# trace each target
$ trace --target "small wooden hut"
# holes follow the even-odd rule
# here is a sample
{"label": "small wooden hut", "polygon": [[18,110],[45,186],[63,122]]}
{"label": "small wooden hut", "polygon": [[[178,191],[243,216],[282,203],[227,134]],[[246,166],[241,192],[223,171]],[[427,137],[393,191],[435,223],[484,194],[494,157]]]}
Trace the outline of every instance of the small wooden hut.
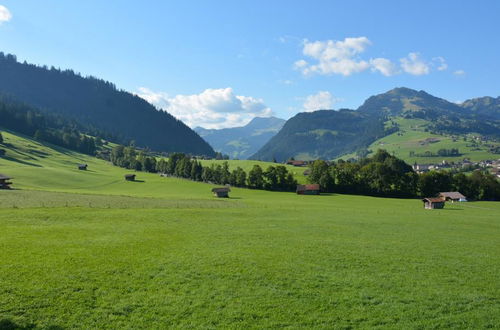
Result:
{"label": "small wooden hut", "polygon": [[135,181],[136,175],[134,174],[125,174],[125,180],[128,181]]}
{"label": "small wooden hut", "polygon": [[439,197],[435,198],[425,198],[421,200],[424,202],[424,208],[427,209],[443,209],[445,205],[445,199],[441,198],[442,197]]}
{"label": "small wooden hut", "polygon": [[466,202],[467,200],[467,199],[464,195],[459,192],[440,192],[439,197],[445,199],[446,201],[457,202]]}
{"label": "small wooden hut", "polygon": [[0,189],[11,189],[10,186],[13,183],[9,181],[9,180],[13,179],[12,178],[6,175],[2,174],[0,174]]}
{"label": "small wooden hut", "polygon": [[297,194],[304,195],[319,195],[320,193],[320,185],[318,184],[307,184],[305,185],[298,185],[296,191]]}
{"label": "small wooden hut", "polygon": [[213,195],[219,198],[228,198],[229,196],[229,192],[231,191],[229,187],[222,187],[218,188],[213,188],[212,191]]}
{"label": "small wooden hut", "polygon": [[86,164],[78,164],[78,169],[81,170],[87,170],[88,165]]}

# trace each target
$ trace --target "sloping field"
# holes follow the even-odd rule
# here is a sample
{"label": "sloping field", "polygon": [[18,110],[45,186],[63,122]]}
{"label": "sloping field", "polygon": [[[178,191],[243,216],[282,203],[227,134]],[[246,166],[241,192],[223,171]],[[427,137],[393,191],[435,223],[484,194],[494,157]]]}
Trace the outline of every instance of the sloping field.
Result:
{"label": "sloping field", "polygon": [[[487,328],[496,328],[500,322],[500,281],[500,204],[484,202],[449,204],[442,210],[423,210],[420,200],[403,200],[341,195],[305,196],[234,188],[229,199],[220,200],[211,196],[209,185],[138,172],[139,182],[125,182],[122,175],[127,172],[101,161],[62,150],[58,151],[7,133],[8,159],[0,159],[0,173],[12,174],[17,190],[0,192],[0,328],[222,328]],[[79,162],[89,163],[89,172],[78,171],[74,165]]]}
{"label": "sloping field", "polygon": [[[378,140],[371,144],[368,149],[376,152],[377,149],[384,149],[411,164],[416,162],[420,164],[434,164],[439,163],[444,160],[456,162],[468,158],[474,161],[500,159],[500,154],[491,153],[489,145],[497,147],[500,146],[499,142],[486,142],[476,141],[472,138],[473,134],[465,136],[467,140],[464,142],[464,136],[437,135],[424,131],[429,122],[419,119],[408,119],[398,118],[394,120],[400,125],[400,131],[396,132]],[[445,157],[440,156],[432,157],[426,157],[418,156],[424,154],[427,150],[437,155],[438,149],[453,149],[451,148],[459,149],[461,156]],[[353,154],[349,154],[340,158],[346,159],[356,156]],[[409,154],[412,150],[416,154],[412,156]]]}

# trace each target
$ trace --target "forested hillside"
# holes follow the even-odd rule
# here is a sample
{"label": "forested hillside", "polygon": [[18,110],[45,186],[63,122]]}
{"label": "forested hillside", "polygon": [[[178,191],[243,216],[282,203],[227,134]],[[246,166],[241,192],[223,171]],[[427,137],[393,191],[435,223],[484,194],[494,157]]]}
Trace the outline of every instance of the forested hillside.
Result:
{"label": "forested hillside", "polygon": [[192,154],[214,156],[214,151],[208,144],[186,125],[166,112],[160,111],[136,95],[117,89],[114,84],[94,77],[83,77],[71,70],[62,71],[53,67],[49,68],[18,62],[15,56],[0,54],[0,92],[27,104],[47,112],[59,113],[74,119],[86,126],[92,126],[97,129],[107,131],[116,136],[120,142],[126,143],[134,140],[136,145],[166,152],[184,152]]}
{"label": "forested hillside", "polygon": [[[370,97],[356,110],[343,109],[339,111],[325,110],[308,113],[300,113],[288,120],[283,129],[256,153],[250,158],[265,160],[276,159],[280,161],[293,157],[299,159],[332,159],[346,154],[364,156],[383,143],[375,141],[390,134],[397,135],[399,144],[391,147],[396,151],[406,144],[411,145],[414,154],[423,154],[430,151],[425,140],[441,136],[450,141],[477,139],[488,142],[486,148],[495,149],[496,142],[500,141],[500,98],[485,97],[471,100],[458,104],[433,96],[423,91],[418,91],[407,88],[396,88],[385,93]],[[418,142],[404,140],[415,136],[405,134],[411,127],[402,127],[400,123],[406,123],[418,120],[420,133]],[[487,153],[489,158],[494,157],[494,151]],[[470,148],[478,148],[469,142]]]}

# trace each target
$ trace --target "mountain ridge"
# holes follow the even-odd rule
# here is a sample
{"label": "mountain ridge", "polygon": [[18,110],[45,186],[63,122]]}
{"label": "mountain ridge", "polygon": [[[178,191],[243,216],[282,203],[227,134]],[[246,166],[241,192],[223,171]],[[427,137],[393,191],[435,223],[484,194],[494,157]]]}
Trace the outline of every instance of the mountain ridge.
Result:
{"label": "mountain ridge", "polygon": [[215,150],[228,155],[232,158],[246,159],[253,154],[280,130],[284,124],[286,120],[271,116],[272,117],[254,117],[249,123],[244,126],[220,129],[206,129],[199,126],[193,129],[212,146]]}
{"label": "mountain ridge", "polygon": [[469,100],[461,104],[456,104],[430,94],[422,90],[419,91],[404,87],[398,87],[383,93],[369,97],[355,110],[348,109],[332,110],[320,110],[309,113],[300,113],[289,119],[280,132],[250,158],[254,159],[283,161],[292,157],[299,159],[333,159],[340,156],[344,153],[367,152],[366,148],[376,140],[393,133],[399,129],[393,118],[420,119],[427,121],[426,129],[431,132],[443,134],[464,134],[475,133],[495,139],[500,139],[500,98],[485,97]]}
{"label": "mountain ridge", "polygon": [[115,142],[126,143],[134,140],[136,145],[164,152],[183,152],[198,155],[214,156],[215,152],[209,144],[187,126],[168,113],[157,109],[146,101],[136,95],[116,88],[114,84],[94,77],[83,77],[70,70],[63,71],[56,69],[18,62],[14,55],[5,55],[0,52],[0,92],[29,105],[44,111],[58,113],[66,116],[84,124],[96,127],[120,137],[120,141]]}

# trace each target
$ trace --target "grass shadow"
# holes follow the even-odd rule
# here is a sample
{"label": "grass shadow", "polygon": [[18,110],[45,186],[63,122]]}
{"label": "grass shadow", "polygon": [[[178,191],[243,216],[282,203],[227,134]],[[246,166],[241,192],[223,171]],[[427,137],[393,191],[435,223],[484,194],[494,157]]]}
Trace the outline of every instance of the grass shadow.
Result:
{"label": "grass shadow", "polygon": [[2,158],[5,159],[9,161],[16,162],[21,164],[26,165],[37,167],[42,167],[41,165],[32,163],[18,159],[8,156]]}

